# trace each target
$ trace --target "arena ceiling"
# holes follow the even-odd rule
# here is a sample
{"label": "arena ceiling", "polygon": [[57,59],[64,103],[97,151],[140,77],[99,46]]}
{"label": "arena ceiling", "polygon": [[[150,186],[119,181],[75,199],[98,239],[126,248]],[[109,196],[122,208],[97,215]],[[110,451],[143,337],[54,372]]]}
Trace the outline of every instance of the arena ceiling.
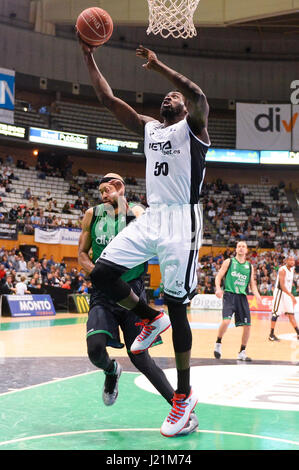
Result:
{"label": "arena ceiling", "polygon": [[[286,32],[296,29],[299,33],[299,0],[201,0],[194,14],[194,22],[196,26],[201,27],[260,27],[275,31],[280,30]],[[41,4],[43,20],[56,25],[70,24],[74,24],[79,13],[86,8],[93,6],[97,6],[107,10],[112,17],[114,22],[119,25],[136,26],[148,26],[148,7],[147,0],[35,0]]]}

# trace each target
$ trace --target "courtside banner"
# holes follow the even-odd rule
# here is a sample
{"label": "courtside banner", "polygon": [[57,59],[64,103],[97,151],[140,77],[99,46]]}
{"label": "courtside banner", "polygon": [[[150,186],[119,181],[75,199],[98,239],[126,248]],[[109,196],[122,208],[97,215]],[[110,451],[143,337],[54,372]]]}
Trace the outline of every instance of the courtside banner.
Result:
{"label": "courtside banner", "polygon": [[34,241],[40,243],[53,244],[76,245],[78,245],[81,229],[73,229],[61,228],[53,230],[46,230],[35,227],[34,232]]}
{"label": "courtside banner", "polygon": [[8,222],[7,223],[1,222],[0,225],[0,239],[17,240],[18,238],[18,233],[17,224],[13,222],[12,223]]}
{"label": "courtside banner", "polygon": [[81,233],[81,229],[72,228],[66,229],[68,228],[61,228],[60,231],[60,243],[66,245],[78,245],[79,239]]}
{"label": "courtside banner", "polygon": [[15,71],[8,69],[0,68],[0,121],[4,123],[14,124],[14,119],[15,97]]}
{"label": "courtside banner", "polygon": [[[191,309],[208,310],[222,310],[222,299],[220,299],[214,294],[198,294],[192,299],[191,304]],[[258,302],[256,298],[252,294],[247,296],[249,307],[251,312],[272,312],[273,298],[272,296],[262,296],[262,302]],[[299,313],[299,297],[297,303],[294,309],[295,313]]]}
{"label": "courtside banner", "polygon": [[[223,301],[214,294],[198,294],[192,299],[191,304],[191,308],[195,309],[204,310],[222,310]],[[247,297],[249,305],[251,311],[260,311],[271,312],[272,307],[273,297],[267,296],[262,296],[262,303],[257,302],[256,297],[248,295]]]}
{"label": "courtside banner", "polygon": [[195,296],[194,296],[192,300],[191,301],[191,308],[193,309],[208,310],[221,310],[222,308],[222,299],[220,299],[213,294],[199,294]]}
{"label": "courtside banner", "polygon": [[293,105],[292,110],[292,117],[294,126],[293,130],[292,139],[292,150],[296,152],[299,152],[299,105]]}
{"label": "courtside banner", "polygon": [[292,139],[294,135],[295,116],[292,113],[292,108],[291,104],[265,104],[237,103],[237,127],[236,146],[238,149],[269,150],[292,150]]}
{"label": "courtside banner", "polygon": [[89,313],[90,295],[88,294],[72,294],[68,296],[68,309],[70,313]]}
{"label": "courtside banner", "polygon": [[[26,295],[21,296],[17,295],[7,295],[3,296],[2,302],[2,312],[3,316],[9,315],[13,317],[32,316],[44,316],[57,315],[53,304],[52,299],[49,295],[31,295]],[[6,302],[3,302],[4,298]]]}
{"label": "courtside banner", "polygon": [[41,243],[52,244],[60,244],[60,231],[59,229],[51,230],[44,230],[39,228],[35,228],[34,231],[34,238],[35,242]]}
{"label": "courtside banner", "polygon": [[[272,312],[273,301],[273,297],[271,296],[262,296],[262,303],[258,302],[256,298],[255,297],[251,295],[252,296],[247,296],[250,309],[250,311],[255,312],[253,311],[262,312]],[[294,313],[299,313],[299,297],[296,298],[297,302],[294,308]]]}

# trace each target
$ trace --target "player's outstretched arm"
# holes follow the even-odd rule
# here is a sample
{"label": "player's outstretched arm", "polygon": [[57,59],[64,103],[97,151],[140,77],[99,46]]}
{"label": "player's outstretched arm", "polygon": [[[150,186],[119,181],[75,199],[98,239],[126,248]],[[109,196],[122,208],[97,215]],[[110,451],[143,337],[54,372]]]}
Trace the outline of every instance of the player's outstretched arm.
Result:
{"label": "player's outstretched arm", "polygon": [[183,75],[172,69],[159,60],[154,52],[140,45],[136,50],[136,55],[147,60],[147,63],[143,64],[143,67],[148,70],[153,70],[158,72],[166,78],[183,94],[187,101],[186,106],[189,114],[188,119],[193,131],[196,133],[200,132],[203,128],[207,127],[207,123],[209,111],[209,106],[205,95],[199,86]]}
{"label": "player's outstretched arm", "polygon": [[153,120],[153,118],[139,114],[128,104],[115,96],[109,84],[100,71],[95,61],[93,54],[95,48],[87,45],[78,36],[78,40],[82,50],[84,59],[87,67],[92,85],[99,100],[117,119],[120,123],[130,130],[138,134],[143,136],[144,132],[144,125],[151,120]]}

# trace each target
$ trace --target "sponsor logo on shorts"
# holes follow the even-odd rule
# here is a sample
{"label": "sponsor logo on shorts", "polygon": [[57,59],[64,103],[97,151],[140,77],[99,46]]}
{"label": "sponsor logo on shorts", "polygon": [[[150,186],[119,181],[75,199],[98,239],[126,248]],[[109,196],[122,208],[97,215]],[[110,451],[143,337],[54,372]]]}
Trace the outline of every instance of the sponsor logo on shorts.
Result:
{"label": "sponsor logo on shorts", "polygon": [[184,284],[184,282],[182,281],[178,281],[177,279],[176,284],[176,285],[178,288],[182,288]]}
{"label": "sponsor logo on shorts", "polygon": [[170,289],[164,288],[164,291],[172,295],[179,296],[181,296],[182,295],[182,291],[175,291]]}

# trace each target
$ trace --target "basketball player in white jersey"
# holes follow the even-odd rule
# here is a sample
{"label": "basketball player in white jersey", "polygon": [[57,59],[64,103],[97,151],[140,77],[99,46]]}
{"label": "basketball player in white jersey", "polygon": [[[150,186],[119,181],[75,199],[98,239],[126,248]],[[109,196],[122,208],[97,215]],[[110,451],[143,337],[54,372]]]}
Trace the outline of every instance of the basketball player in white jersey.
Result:
{"label": "basketball player in white jersey", "polygon": [[299,339],[299,332],[294,313],[294,308],[296,304],[296,299],[292,293],[293,280],[294,280],[295,261],[294,257],[290,256],[286,260],[286,264],[279,268],[274,290],[273,295],[273,302],[271,324],[271,329],[269,337],[269,341],[279,341],[279,340],[274,333],[275,326],[279,315],[284,314],[288,316],[290,322],[297,334],[297,339]]}
{"label": "basketball player in white jersey", "polygon": [[[137,354],[147,349],[159,334],[164,331],[171,325],[177,372],[177,388],[174,394],[172,410],[164,421],[160,430],[163,435],[169,437],[178,434],[188,421],[190,414],[197,404],[197,399],[190,385],[190,361],[192,341],[192,335],[187,316],[187,305],[194,294],[197,284],[196,265],[201,242],[202,218],[199,203],[200,194],[205,172],[205,156],[210,145],[207,125],[209,108],[206,97],[199,86],[161,62],[154,52],[141,46],[137,48],[136,55],[146,60],[144,68],[158,73],[166,78],[175,89],[165,96],[160,108],[161,122],[151,117],[139,114],[125,102],[114,96],[110,86],[96,65],[93,55],[93,48],[83,43],[79,38],[84,57],[94,89],[100,102],[127,128],[144,137],[144,150],[146,158],[146,176],[148,208],[143,215],[123,229],[110,243],[97,261],[91,275],[92,282],[108,295],[107,296],[126,309],[131,310],[143,319],[144,328],[131,347],[131,352]],[[121,273],[158,255],[168,312],[167,316],[163,311],[158,312],[136,296],[127,284],[120,279]]]}

